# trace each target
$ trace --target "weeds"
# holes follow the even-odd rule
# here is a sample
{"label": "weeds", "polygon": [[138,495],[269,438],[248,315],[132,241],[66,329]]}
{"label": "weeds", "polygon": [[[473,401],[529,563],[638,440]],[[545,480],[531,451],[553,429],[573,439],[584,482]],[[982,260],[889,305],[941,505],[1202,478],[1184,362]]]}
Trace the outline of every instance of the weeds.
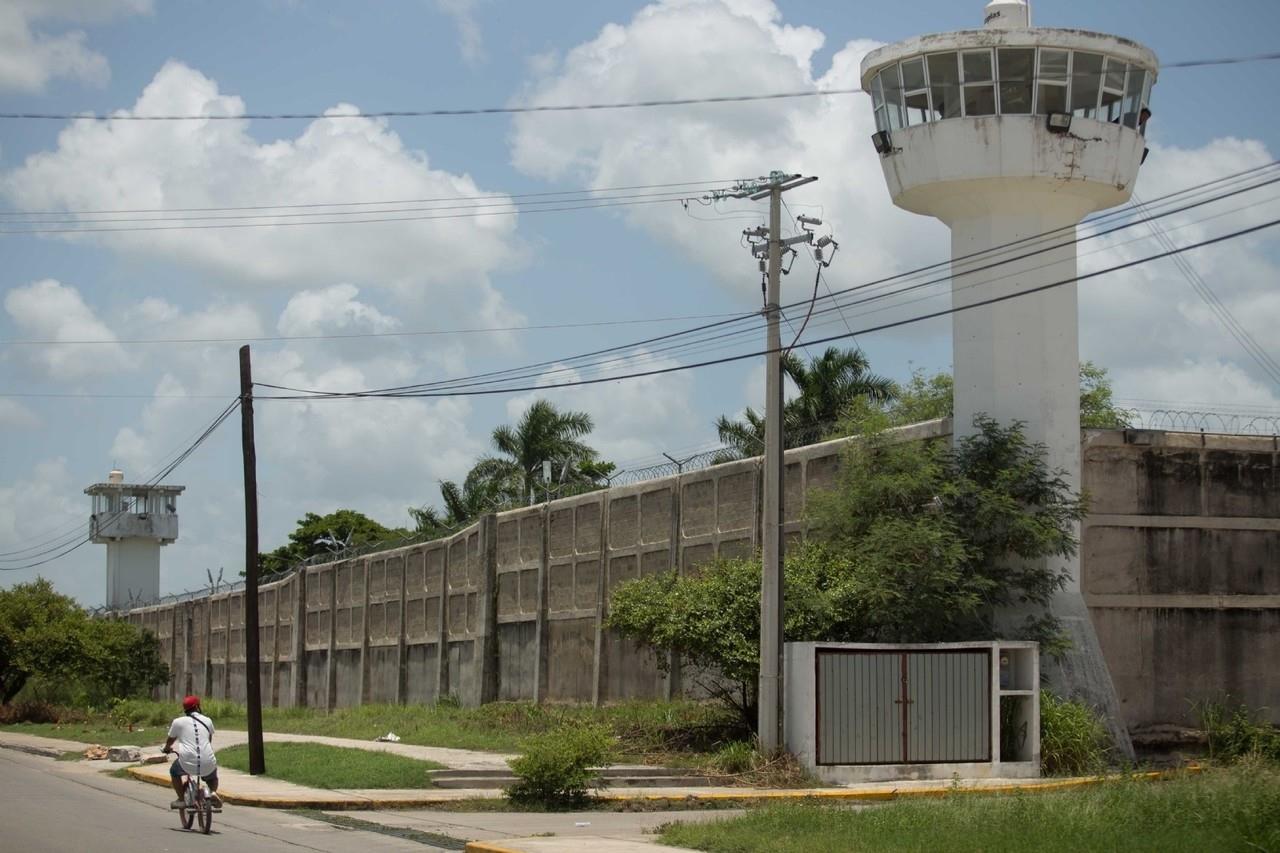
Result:
{"label": "weeds", "polygon": [[1245,759],[1253,759],[1275,762],[1280,760],[1280,730],[1264,719],[1261,711],[1253,711],[1241,704],[1231,704],[1227,701],[1207,701],[1200,704],[1198,708],[1202,728],[1207,736],[1210,759],[1234,761]]}
{"label": "weeds", "polygon": [[1105,767],[1109,751],[1109,739],[1104,724],[1091,708],[1079,702],[1062,699],[1042,689],[1040,705],[1041,756],[1044,772],[1054,775],[1084,775],[1102,771]]}

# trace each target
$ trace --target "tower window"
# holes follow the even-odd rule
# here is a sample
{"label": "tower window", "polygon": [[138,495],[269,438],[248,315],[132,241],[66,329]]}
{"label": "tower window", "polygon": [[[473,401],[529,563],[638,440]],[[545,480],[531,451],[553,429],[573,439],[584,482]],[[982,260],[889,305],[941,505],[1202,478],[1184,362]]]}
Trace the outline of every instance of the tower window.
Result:
{"label": "tower window", "polygon": [[990,50],[981,50],[961,53],[962,80],[964,95],[964,115],[969,116],[980,116],[995,115],[996,105],[992,54]]}
{"label": "tower window", "polygon": [[960,92],[960,77],[957,53],[952,53],[929,55],[928,60],[928,74],[933,103],[933,115],[938,118],[959,118],[962,114]]}
{"label": "tower window", "polygon": [[1098,114],[1098,103],[1101,86],[1104,57],[1098,54],[1076,52],[1073,57],[1071,97],[1071,111],[1075,116],[1087,118],[1096,118]]}
{"label": "tower window", "polygon": [[1032,113],[1033,97],[1033,79],[1035,55],[1035,49],[1007,48],[998,50],[999,68],[998,66],[1000,100],[999,109],[1002,114],[1028,114]]}
{"label": "tower window", "polygon": [[1036,113],[1042,115],[1067,112],[1070,52],[1064,50],[1042,49],[1039,52],[1039,69],[1037,77],[1038,87]]}

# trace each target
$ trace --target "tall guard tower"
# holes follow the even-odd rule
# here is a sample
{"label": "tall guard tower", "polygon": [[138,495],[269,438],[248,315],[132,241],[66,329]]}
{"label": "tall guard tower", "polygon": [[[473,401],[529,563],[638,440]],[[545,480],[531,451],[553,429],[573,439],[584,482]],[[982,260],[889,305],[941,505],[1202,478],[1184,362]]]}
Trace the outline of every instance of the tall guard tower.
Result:
{"label": "tall guard tower", "polygon": [[121,470],[110,471],[107,482],[94,484],[84,490],[92,499],[92,512],[90,520],[90,538],[94,543],[107,545],[107,606],[112,609],[122,609],[137,601],[155,601],[159,596],[160,547],[176,541],[178,535],[177,497],[186,487],[170,485],[126,484]]}
{"label": "tall guard tower", "polygon": [[[1128,201],[1143,157],[1149,98],[1159,65],[1153,51],[1125,38],[1080,30],[1031,27],[1029,7],[1021,0],[995,0],[986,6],[983,28],[917,37],[870,52],[861,65],[862,87],[872,95],[877,131],[873,138],[893,202],[906,210],[938,218],[951,228],[953,328],[956,434],[972,433],[974,416],[982,412],[1002,422],[1024,421],[1028,439],[1047,445],[1049,466],[1064,470],[1072,487],[1079,489],[1081,463],[1077,289],[1074,283],[967,310],[964,306],[1076,278],[1076,225],[1087,215]],[[1065,565],[1071,579],[1052,606],[1070,633],[1073,648],[1060,667],[1048,667],[1057,687],[1104,710],[1120,749],[1132,754],[1118,702],[1081,594],[1078,557]]]}

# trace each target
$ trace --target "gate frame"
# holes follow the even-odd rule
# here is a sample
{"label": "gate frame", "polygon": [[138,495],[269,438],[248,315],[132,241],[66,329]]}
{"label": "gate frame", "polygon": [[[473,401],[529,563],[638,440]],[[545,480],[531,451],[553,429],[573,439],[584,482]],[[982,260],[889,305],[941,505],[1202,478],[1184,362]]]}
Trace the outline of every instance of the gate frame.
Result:
{"label": "gate frame", "polygon": [[[1040,776],[1039,707],[1039,647],[1032,641],[978,641],[961,643],[915,644],[825,643],[786,643],[785,648],[785,687],[784,732],[786,749],[797,757],[799,763],[823,781],[834,784],[846,784],[911,779],[994,778],[1035,778]],[[989,677],[991,694],[989,760],[972,762],[863,764],[818,764],[818,652],[860,651],[903,654],[912,652],[985,651],[990,655]],[[1017,700],[1020,710],[1019,722],[1027,725],[1027,738],[1023,749],[1026,760],[1002,761],[1000,757],[1001,698]],[[996,662],[1006,653],[1012,665],[1005,672],[1010,680],[1006,689],[1001,689],[1001,668]]]}

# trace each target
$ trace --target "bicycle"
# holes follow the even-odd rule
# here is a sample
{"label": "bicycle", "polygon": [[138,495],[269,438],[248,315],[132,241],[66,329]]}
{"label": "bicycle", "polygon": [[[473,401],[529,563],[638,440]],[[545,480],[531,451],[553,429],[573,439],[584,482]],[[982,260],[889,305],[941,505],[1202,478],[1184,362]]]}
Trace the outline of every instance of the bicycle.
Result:
{"label": "bicycle", "polygon": [[179,812],[180,823],[185,830],[190,830],[197,821],[201,831],[205,834],[211,833],[213,814],[221,811],[221,807],[215,805],[212,794],[206,782],[199,777],[184,773],[182,777],[184,790],[183,800],[184,806],[170,806]]}

